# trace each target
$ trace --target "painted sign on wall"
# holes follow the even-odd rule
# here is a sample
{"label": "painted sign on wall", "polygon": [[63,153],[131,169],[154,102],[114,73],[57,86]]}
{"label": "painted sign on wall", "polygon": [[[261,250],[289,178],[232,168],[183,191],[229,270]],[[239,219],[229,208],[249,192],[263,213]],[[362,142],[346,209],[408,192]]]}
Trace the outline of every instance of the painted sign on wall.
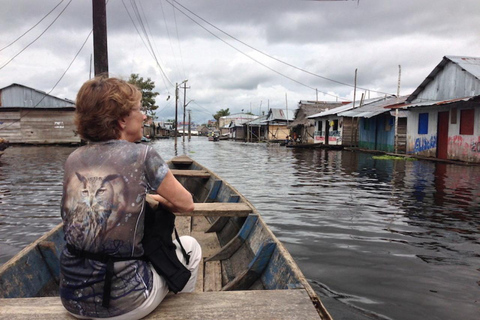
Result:
{"label": "painted sign on wall", "polygon": [[420,137],[415,140],[415,143],[413,152],[415,153],[424,151],[432,149],[435,149],[437,146],[437,136],[431,136],[430,138],[426,137]]}

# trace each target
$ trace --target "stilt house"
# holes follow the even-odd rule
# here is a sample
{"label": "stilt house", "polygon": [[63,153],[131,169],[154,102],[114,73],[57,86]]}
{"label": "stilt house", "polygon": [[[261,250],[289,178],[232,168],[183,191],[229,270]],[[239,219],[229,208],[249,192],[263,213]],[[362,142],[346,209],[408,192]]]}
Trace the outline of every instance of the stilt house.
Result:
{"label": "stilt house", "polygon": [[421,84],[408,98],[404,108],[408,110],[407,137],[407,153],[430,157],[471,162],[480,162],[480,58],[456,56],[445,56]]}
{"label": "stilt house", "polygon": [[286,137],[290,134],[290,132],[287,126],[290,123],[294,121],[293,111],[289,111],[287,116],[286,110],[275,108],[271,108],[268,113],[266,121],[268,130],[267,135],[267,140],[273,142],[285,141]]}
{"label": "stilt house", "polygon": [[380,100],[382,98],[376,98],[363,101],[365,102],[359,101],[353,102],[309,116],[307,117],[315,121],[314,143],[317,143],[334,146],[343,146],[354,147],[358,146],[358,138],[359,118],[340,116],[342,112],[348,111],[361,106],[364,104]]}
{"label": "stilt house", "polygon": [[[407,96],[399,97],[391,96],[372,102],[368,102],[357,108],[338,113],[340,117],[358,119],[358,131],[359,135],[358,142],[358,148],[391,152],[405,153],[406,149],[406,128],[407,120],[405,111],[398,115],[388,107],[404,105],[404,102]],[[395,124],[397,127],[397,139],[395,139]],[[395,118],[397,115],[397,122]]]}
{"label": "stilt house", "polygon": [[307,117],[342,105],[342,103],[335,102],[313,101],[303,101],[303,100],[298,103],[298,108],[299,109],[295,110],[294,121],[288,126],[291,132],[296,134],[296,136],[300,137],[300,144],[314,143],[315,123],[314,119],[310,119]]}
{"label": "stilt house", "polygon": [[[258,118],[258,116],[250,114],[242,113],[237,113],[239,114],[234,114],[226,116],[219,117],[219,128],[221,137],[222,136],[227,134],[230,138],[239,137],[244,140],[245,136],[243,132],[243,124],[254,119]],[[238,128],[238,133],[236,132]]]}
{"label": "stilt house", "polygon": [[246,138],[245,141],[248,142],[253,142],[266,141],[267,139],[267,132],[268,134],[267,124],[265,121],[267,117],[267,116],[263,115],[256,119],[245,123],[244,124],[246,134]]}
{"label": "stilt house", "polygon": [[55,97],[41,91],[22,85],[15,83],[0,89],[0,137],[7,139],[10,143],[31,144],[75,144],[80,143],[80,136],[77,135],[74,120],[75,103],[71,100]]}

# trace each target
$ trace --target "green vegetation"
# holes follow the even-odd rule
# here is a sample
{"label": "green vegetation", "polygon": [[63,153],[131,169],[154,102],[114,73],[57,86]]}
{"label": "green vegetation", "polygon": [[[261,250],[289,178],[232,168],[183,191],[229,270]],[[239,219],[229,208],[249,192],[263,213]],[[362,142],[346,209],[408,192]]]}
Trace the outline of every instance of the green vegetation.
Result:
{"label": "green vegetation", "polygon": [[222,109],[215,114],[211,116],[213,116],[213,117],[217,122],[217,128],[218,126],[219,118],[221,117],[230,115],[230,113],[229,108],[225,109]]}
{"label": "green vegetation", "polygon": [[142,93],[142,110],[145,111],[146,115],[151,118],[155,119],[155,111],[158,107],[156,104],[155,97],[160,94],[157,92],[152,92],[155,87],[155,82],[148,78],[145,81],[144,78],[139,76],[139,74],[131,74],[128,82],[135,85],[139,88]]}
{"label": "green vegetation", "polygon": [[379,156],[373,156],[372,158],[376,160],[401,160],[410,161],[414,161],[417,159],[410,157],[404,157],[396,156],[386,155],[383,155]]}

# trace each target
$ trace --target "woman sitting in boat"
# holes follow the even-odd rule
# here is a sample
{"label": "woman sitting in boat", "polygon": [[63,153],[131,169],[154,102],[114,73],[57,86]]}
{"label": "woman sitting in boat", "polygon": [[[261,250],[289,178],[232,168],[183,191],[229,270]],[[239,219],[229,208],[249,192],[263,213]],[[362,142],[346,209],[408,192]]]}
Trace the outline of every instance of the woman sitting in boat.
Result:
{"label": "woman sitting in boat", "polygon": [[[138,319],[145,317],[157,307],[169,291],[165,278],[159,275],[149,262],[144,259],[143,240],[146,199],[147,192],[154,192],[153,198],[165,207],[174,212],[192,212],[194,205],[191,194],[177,181],[160,155],[148,145],[134,143],[142,138],[145,116],[141,110],[141,92],[134,86],[122,80],[104,77],[98,77],[86,82],[79,90],[76,101],[75,121],[79,135],[89,143],[77,149],[69,156],[65,164],[63,193],[61,211],[67,245],[61,256],[60,294],[64,307],[77,318]],[[184,250],[190,254],[190,259],[185,259],[176,240],[178,260],[192,273],[181,293],[194,291],[198,268],[202,255],[198,242],[190,236],[180,237]]]}

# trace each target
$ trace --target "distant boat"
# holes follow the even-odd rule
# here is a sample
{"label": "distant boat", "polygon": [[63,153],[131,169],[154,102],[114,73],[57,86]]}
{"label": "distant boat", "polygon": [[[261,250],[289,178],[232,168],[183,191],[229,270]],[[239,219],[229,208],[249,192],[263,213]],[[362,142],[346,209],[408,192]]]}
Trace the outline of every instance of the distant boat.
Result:
{"label": "distant boat", "polygon": [[[177,213],[176,228],[180,234],[190,234],[198,240],[202,248],[204,259],[201,264],[195,292],[175,295],[169,294],[156,310],[146,318],[167,318],[182,319],[197,318],[222,319],[331,319],[331,317],[287,250],[267,226],[255,207],[233,187],[211,171],[185,155],[170,160],[169,167],[174,175],[186,189],[192,193],[195,203],[194,212],[187,214]],[[58,296],[59,255],[64,246],[64,235],[61,223],[0,267],[0,299],[0,315],[6,318],[45,319],[69,317]]]}
{"label": "distant boat", "polygon": [[220,137],[219,135],[219,140],[228,140],[229,138],[229,133],[226,133],[222,134]]}
{"label": "distant boat", "polygon": [[208,141],[219,141],[219,131],[217,130],[213,131],[208,133]]}

